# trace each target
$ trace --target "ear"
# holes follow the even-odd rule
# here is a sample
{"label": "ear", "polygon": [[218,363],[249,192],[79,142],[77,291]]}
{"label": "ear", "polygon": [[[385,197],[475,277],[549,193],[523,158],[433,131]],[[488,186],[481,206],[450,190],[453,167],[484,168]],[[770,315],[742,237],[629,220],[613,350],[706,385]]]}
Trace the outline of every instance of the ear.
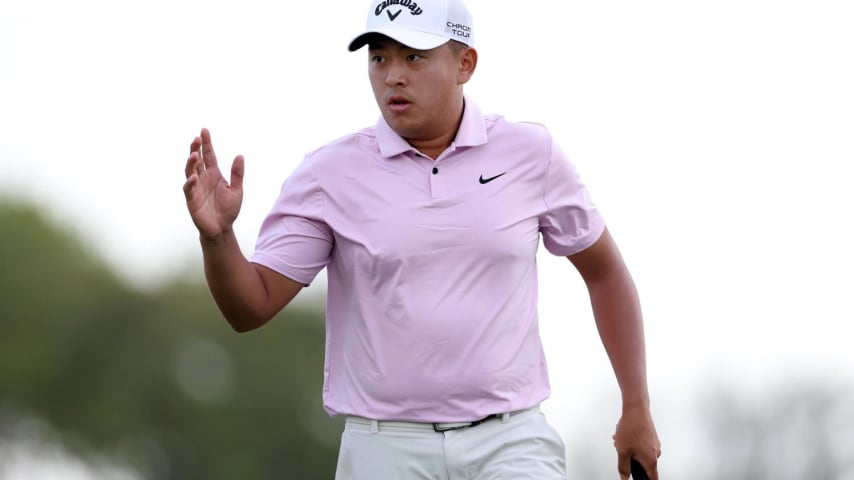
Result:
{"label": "ear", "polygon": [[471,78],[476,68],[478,58],[477,51],[471,47],[466,47],[459,55],[458,83],[461,85],[467,83]]}

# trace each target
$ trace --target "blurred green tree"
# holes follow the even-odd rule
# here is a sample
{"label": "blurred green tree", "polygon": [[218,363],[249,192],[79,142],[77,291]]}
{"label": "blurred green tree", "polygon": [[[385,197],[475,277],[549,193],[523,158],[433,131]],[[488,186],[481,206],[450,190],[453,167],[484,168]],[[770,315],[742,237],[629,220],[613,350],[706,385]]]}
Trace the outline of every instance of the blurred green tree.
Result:
{"label": "blurred green tree", "polygon": [[123,283],[93,252],[87,250],[79,239],[50,223],[36,208],[19,202],[0,201],[0,358],[0,419],[31,413],[46,420],[60,432],[68,445],[82,455],[98,451],[133,467],[148,479],[327,479],[333,477],[341,419],[331,419],[323,412],[320,400],[324,344],[323,311],[288,307],[287,319],[277,318],[260,330],[240,335],[234,333],[218,313],[202,280],[175,279],[153,291],[138,291]]}

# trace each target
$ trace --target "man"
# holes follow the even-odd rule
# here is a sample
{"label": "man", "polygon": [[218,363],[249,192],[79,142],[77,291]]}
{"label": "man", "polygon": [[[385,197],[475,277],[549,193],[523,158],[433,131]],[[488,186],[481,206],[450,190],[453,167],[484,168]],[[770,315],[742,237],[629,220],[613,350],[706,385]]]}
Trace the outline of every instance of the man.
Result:
{"label": "man", "polygon": [[382,115],[377,124],[311,152],[288,180],[264,223],[250,261],[240,251],[232,227],[241,206],[244,158],[234,158],[229,185],[220,173],[207,129],[192,141],[184,188],[188,208],[200,234],[206,277],[216,303],[235,331],[258,329],[285,307],[325,267],[328,272],[327,336],[324,375],[324,406],[330,414],[347,416],[338,462],[337,479],[565,479],[564,444],[537,408],[549,394],[548,377],[537,325],[536,253],[540,235],[550,252],[568,258],[586,281],[600,334],[622,391],[623,412],[614,437],[621,479],[628,478],[632,456],[657,480],[658,441],[649,409],[641,312],[633,282],[602,219],[570,162],[541,125],[511,123],[499,116],[483,114],[462,92],[477,66],[471,17],[462,0],[372,1],[366,31],[350,43],[351,52],[368,45],[370,83]]}

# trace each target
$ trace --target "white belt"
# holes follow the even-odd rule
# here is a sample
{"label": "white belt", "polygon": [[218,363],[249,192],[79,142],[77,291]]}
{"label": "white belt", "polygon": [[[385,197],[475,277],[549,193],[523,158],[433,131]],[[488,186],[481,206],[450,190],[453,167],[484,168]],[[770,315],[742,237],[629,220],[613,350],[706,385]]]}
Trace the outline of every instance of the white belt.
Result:
{"label": "white belt", "polygon": [[430,430],[440,433],[453,430],[457,430],[474,427],[488,421],[495,419],[501,419],[501,423],[507,423],[511,417],[524,413],[535,411],[539,411],[539,405],[534,407],[517,411],[494,414],[489,415],[478,420],[467,422],[447,422],[437,423],[377,420],[356,416],[348,416],[345,423],[370,426],[370,432],[375,433],[384,430],[407,429],[413,429]]}

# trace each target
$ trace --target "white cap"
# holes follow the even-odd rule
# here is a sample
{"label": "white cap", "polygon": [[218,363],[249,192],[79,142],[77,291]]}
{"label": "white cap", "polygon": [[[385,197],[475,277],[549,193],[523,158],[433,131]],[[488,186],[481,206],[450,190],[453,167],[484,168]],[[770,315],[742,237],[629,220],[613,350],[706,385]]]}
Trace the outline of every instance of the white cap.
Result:
{"label": "white cap", "polygon": [[368,13],[366,30],[354,39],[349,46],[349,51],[356,51],[366,44],[371,34],[380,34],[391,38],[409,47],[420,50],[427,50],[438,47],[450,40],[455,40],[473,47],[472,16],[462,0],[372,0],[370,9]]}

